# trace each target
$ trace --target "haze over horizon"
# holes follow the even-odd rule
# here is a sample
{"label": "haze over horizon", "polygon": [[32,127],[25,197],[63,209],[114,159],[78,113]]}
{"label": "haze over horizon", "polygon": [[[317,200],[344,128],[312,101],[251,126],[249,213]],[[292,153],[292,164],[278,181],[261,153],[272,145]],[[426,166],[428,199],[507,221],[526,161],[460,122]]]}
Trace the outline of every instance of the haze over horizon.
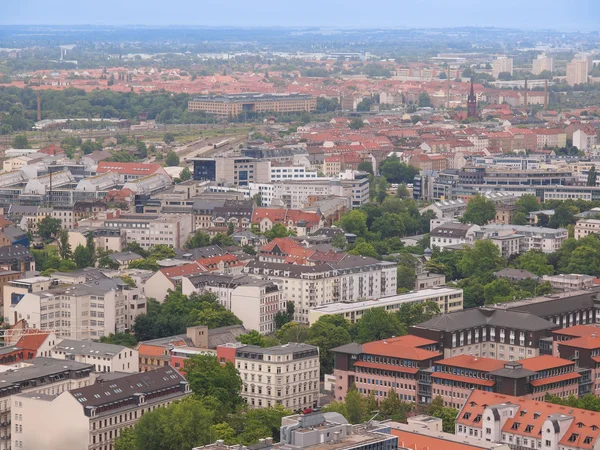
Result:
{"label": "haze over horizon", "polygon": [[284,26],[391,27],[428,27],[435,28],[468,26],[514,28],[594,31],[599,29],[597,22],[600,17],[600,2],[596,0],[584,0],[571,4],[577,7],[570,8],[563,3],[540,0],[506,0],[501,4],[485,4],[478,0],[417,0],[409,4],[396,0],[379,0],[367,4],[353,0],[306,0],[301,3],[286,4],[276,0],[258,0],[251,2],[240,0],[219,1],[215,0],[173,0],[167,3],[157,0],[106,0],[99,2],[84,2],[72,0],[55,0],[51,2],[40,0],[23,0],[19,2],[5,0],[0,25],[137,25],[160,26],[178,25],[251,27],[256,26]]}

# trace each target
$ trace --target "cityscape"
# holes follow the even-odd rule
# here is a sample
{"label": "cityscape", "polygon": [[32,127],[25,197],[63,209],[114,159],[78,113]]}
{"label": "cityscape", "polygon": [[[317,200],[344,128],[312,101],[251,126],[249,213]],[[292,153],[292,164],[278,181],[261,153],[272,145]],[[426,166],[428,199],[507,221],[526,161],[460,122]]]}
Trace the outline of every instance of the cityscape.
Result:
{"label": "cityscape", "polygon": [[232,1],[228,4],[180,0],[165,6],[155,1],[96,4],[9,2],[0,24],[0,450],[600,450],[600,54],[599,5],[587,0],[577,7],[538,1],[487,5],[465,0],[404,4],[383,0],[369,4],[306,1],[300,5]]}

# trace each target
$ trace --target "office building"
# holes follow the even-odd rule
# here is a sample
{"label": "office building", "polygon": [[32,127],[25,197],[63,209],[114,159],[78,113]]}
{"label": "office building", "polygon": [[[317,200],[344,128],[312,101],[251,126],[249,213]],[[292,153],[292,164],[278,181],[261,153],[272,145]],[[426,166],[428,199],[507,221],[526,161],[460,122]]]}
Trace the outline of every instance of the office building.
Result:
{"label": "office building", "polygon": [[139,372],[139,357],[137,351],[121,345],[108,344],[91,341],[81,341],[64,339],[51,349],[50,354],[51,358],[75,361],[88,364],[94,366],[96,372],[124,372],[135,373]]}
{"label": "office building", "polygon": [[539,55],[533,60],[532,65],[532,75],[539,75],[545,71],[550,72],[554,72],[554,59],[545,55]]}
{"label": "office building", "polygon": [[587,59],[574,59],[569,63],[567,63],[566,70],[566,82],[571,86],[578,84],[584,84],[588,82],[588,74],[589,68]]}
{"label": "office building", "polygon": [[509,73],[512,77],[513,73],[513,59],[506,57],[499,57],[492,62],[492,76],[497,79],[500,73]]}
{"label": "office building", "polygon": [[267,183],[271,181],[271,165],[270,161],[263,160],[242,156],[217,156],[210,158],[193,158],[194,168],[194,180],[208,180],[235,186],[249,186],[249,183]]}
{"label": "office building", "polygon": [[239,94],[211,95],[193,97],[188,103],[188,111],[201,111],[223,117],[233,117],[246,114],[275,113],[287,113],[310,112],[316,110],[316,99],[310,95],[302,94],[273,94],[251,93],[243,93]]}

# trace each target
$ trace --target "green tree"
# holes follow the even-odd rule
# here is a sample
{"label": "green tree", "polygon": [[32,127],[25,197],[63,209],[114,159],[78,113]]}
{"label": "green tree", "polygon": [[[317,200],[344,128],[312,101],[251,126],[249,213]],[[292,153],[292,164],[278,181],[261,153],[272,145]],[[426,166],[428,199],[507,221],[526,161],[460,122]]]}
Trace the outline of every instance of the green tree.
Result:
{"label": "green tree", "polygon": [[231,246],[235,244],[231,236],[229,236],[225,234],[218,233],[211,239],[210,244],[213,245],[217,245],[221,247]]}
{"label": "green tree", "polygon": [[167,144],[174,142],[175,138],[174,134],[169,132],[168,132],[164,134],[163,141]]}
{"label": "green tree", "polygon": [[504,278],[499,278],[486,285],[484,291],[485,304],[487,305],[512,301],[516,299],[516,292],[511,282]]}
{"label": "green tree", "polygon": [[228,224],[227,235],[230,236],[235,232],[235,228],[233,222],[229,222]]}
{"label": "green tree", "polygon": [[310,328],[307,343],[319,347],[320,351],[321,373],[331,373],[333,369],[333,365],[334,355],[331,349],[351,342],[352,338],[350,334],[350,323],[340,316],[321,316]]}
{"label": "green tree", "polygon": [[57,233],[57,245],[60,257],[63,259],[67,259],[71,258],[72,254],[71,247],[69,243],[69,235],[67,230],[61,228]]}
{"label": "green tree", "polygon": [[291,231],[284,225],[280,223],[277,223],[272,226],[272,228],[264,233],[264,235],[267,239],[272,240],[276,238],[282,238],[292,235]]}
{"label": "green tree", "polygon": [[588,173],[587,182],[587,186],[596,186],[597,174],[595,167],[593,164]]}
{"label": "green tree", "polygon": [[277,339],[263,335],[256,330],[252,330],[246,334],[241,335],[237,337],[238,342],[249,345],[253,345],[261,347],[271,347],[279,344]]}
{"label": "green tree", "polygon": [[407,328],[411,326],[419,324],[428,320],[441,313],[440,309],[436,302],[433,301],[429,301],[424,303],[403,303],[396,315],[401,324],[402,324]]}
{"label": "green tree", "polygon": [[96,262],[96,252],[95,247],[94,232],[90,231],[87,236],[86,239],[86,246],[91,262],[91,266],[94,266]]}
{"label": "green tree", "polygon": [[362,210],[355,209],[343,215],[339,221],[336,225],[342,228],[346,233],[350,233],[354,234],[358,236],[364,236],[368,230],[367,225],[367,216]]}
{"label": "green tree", "polygon": [[360,163],[359,164],[357,168],[360,171],[368,172],[369,174],[373,175],[373,166],[371,162],[368,162],[364,161]]}
{"label": "green tree", "polygon": [[363,241],[357,243],[347,254],[356,255],[370,257],[375,258],[379,258],[379,255],[375,248],[368,242]]}
{"label": "green tree", "polygon": [[548,257],[544,252],[533,250],[529,250],[517,258],[517,267],[521,269],[526,270],[538,276],[551,275],[554,273],[554,267],[548,263]]}
{"label": "green tree", "polygon": [[573,251],[571,255],[567,269],[567,273],[592,275],[597,277],[600,273],[600,256],[595,248],[584,246],[580,246]]}
{"label": "green tree", "polygon": [[348,244],[345,235],[342,233],[337,233],[334,237],[331,245],[335,248],[341,250],[345,250]]}
{"label": "green tree", "polygon": [[400,400],[397,393],[393,387],[388,391],[388,395],[380,402],[379,409],[381,415],[392,420],[402,422],[406,422],[407,417],[412,408],[410,404]]}
{"label": "green tree", "polygon": [[93,264],[91,255],[88,248],[81,245],[78,245],[75,250],[73,255],[74,261],[78,268],[83,269],[83,268],[92,267]]}
{"label": "green tree", "polygon": [[416,276],[415,269],[413,265],[407,264],[402,263],[398,264],[397,271],[397,288],[405,290],[411,290],[415,288]]}
{"label": "green tree", "polygon": [[134,348],[138,342],[134,335],[127,333],[112,333],[107,336],[103,336],[100,338],[100,342],[110,344],[118,345],[122,345],[130,348]]}
{"label": "green tree", "polygon": [[221,364],[218,360],[216,356],[208,355],[195,355],[185,361],[185,367],[186,377],[196,398],[201,398],[207,396],[213,396],[230,411],[234,411],[243,401],[239,394],[240,394],[242,386],[242,381],[237,371],[232,363]]}
{"label": "green tree", "polygon": [[114,450],[136,450],[135,432],[133,428],[123,428],[120,433],[119,437],[115,442]]}
{"label": "green tree", "polygon": [[15,136],[12,143],[13,148],[20,149],[27,149],[31,148],[30,144],[29,144],[27,136],[23,134],[21,134]]}
{"label": "green tree", "polygon": [[350,129],[357,130],[365,126],[362,119],[358,117],[357,117],[353,119],[352,120],[348,126]]}
{"label": "green tree", "polygon": [[206,233],[201,230],[197,230],[194,235],[190,236],[184,245],[185,249],[191,249],[205,247],[210,245],[210,236]]}
{"label": "green tree", "polygon": [[310,331],[309,327],[303,324],[296,322],[291,321],[281,326],[276,332],[276,336],[282,345],[291,342],[305,343],[309,339],[310,335]]}
{"label": "green tree", "polygon": [[165,160],[167,166],[172,167],[178,166],[180,162],[179,156],[173,151],[169,151]]}
{"label": "green tree", "polygon": [[346,394],[345,403],[347,415],[346,417],[350,423],[355,424],[361,423],[368,412],[366,409],[366,404],[365,399],[358,391],[355,387],[351,387]]}
{"label": "green tree", "polygon": [[432,104],[431,99],[428,93],[427,92],[423,92],[419,95],[418,100],[418,106],[421,107],[432,107]]}
{"label": "green tree", "polygon": [[540,204],[536,196],[531,194],[525,194],[520,197],[515,204],[518,212],[521,212],[526,215],[534,211],[538,211],[540,208]]}
{"label": "green tree", "polygon": [[461,220],[464,223],[472,223],[478,225],[484,225],[493,220],[496,215],[496,211],[495,204],[484,196],[478,194],[468,202],[466,211]]}
{"label": "green tree", "polygon": [[428,407],[426,411],[428,415],[442,419],[443,431],[447,433],[455,433],[455,421],[458,415],[459,411],[453,408],[445,407],[443,405],[443,399],[438,395],[431,403]]}
{"label": "green tree", "polygon": [[48,240],[52,238],[57,235],[61,228],[61,223],[60,219],[49,217],[51,216],[46,216],[39,221],[37,227],[37,231],[40,236],[45,239]]}
{"label": "green tree", "polygon": [[514,216],[512,222],[513,225],[527,225],[528,222],[527,217],[524,212],[518,211]]}
{"label": "green tree", "polygon": [[460,271],[465,277],[469,277],[473,275],[478,276],[482,276],[487,275],[504,267],[504,261],[500,255],[498,247],[491,241],[487,240],[479,240],[474,244],[473,248],[465,248],[461,253],[461,259],[458,265]]}
{"label": "green tree", "polygon": [[576,220],[574,216],[579,212],[577,207],[568,205],[563,203],[556,207],[548,225],[553,228],[565,227],[570,224],[574,223]]}
{"label": "green tree", "polygon": [[356,323],[354,329],[354,334],[358,342],[362,343],[380,340],[396,336],[401,336],[407,333],[406,327],[400,322],[397,315],[388,313],[382,308],[371,308],[364,313],[360,319]]}
{"label": "green tree", "polygon": [[184,167],[179,176],[179,179],[183,182],[192,179],[192,174],[189,168],[188,167]]}

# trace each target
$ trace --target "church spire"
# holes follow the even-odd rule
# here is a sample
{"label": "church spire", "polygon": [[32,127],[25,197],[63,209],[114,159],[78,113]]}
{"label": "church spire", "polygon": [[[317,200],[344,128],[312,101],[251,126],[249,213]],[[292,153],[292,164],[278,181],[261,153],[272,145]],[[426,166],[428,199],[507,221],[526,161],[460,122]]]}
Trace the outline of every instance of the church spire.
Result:
{"label": "church spire", "polygon": [[474,117],[478,117],[477,108],[477,98],[474,91],[474,82],[473,77],[471,77],[470,92],[467,99],[467,118]]}

